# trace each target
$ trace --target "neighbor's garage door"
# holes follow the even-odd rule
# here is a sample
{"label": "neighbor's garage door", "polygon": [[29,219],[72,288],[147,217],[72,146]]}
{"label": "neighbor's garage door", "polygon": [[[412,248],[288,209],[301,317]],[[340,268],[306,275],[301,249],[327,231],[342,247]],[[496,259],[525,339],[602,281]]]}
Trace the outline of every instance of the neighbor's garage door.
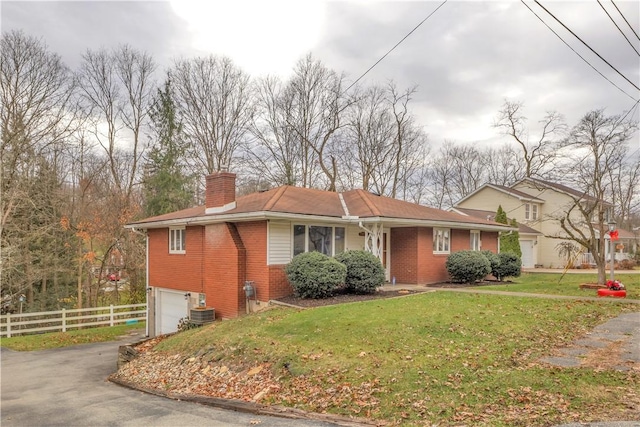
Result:
{"label": "neighbor's garage door", "polygon": [[157,289],[156,308],[156,334],[158,335],[176,332],[179,320],[187,316],[188,301],[186,300],[183,292],[165,289]]}
{"label": "neighbor's garage door", "polygon": [[527,268],[534,268],[533,251],[533,240],[520,240],[520,244],[522,255],[522,267]]}

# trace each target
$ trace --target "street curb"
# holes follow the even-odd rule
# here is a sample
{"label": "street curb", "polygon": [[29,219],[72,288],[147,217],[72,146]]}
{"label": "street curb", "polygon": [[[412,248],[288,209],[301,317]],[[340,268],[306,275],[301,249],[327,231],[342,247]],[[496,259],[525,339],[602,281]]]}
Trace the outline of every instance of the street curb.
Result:
{"label": "street curb", "polygon": [[274,416],[282,418],[293,419],[300,419],[326,422],[341,426],[350,427],[383,426],[387,424],[385,421],[375,421],[362,418],[352,418],[329,414],[307,412],[299,409],[280,406],[268,406],[252,402],[234,399],[227,399],[185,394],[176,394],[155,389],[140,386],[137,384],[117,378],[112,375],[106,379],[111,382],[120,386],[134,390],[178,401],[185,401],[233,411],[258,415]]}

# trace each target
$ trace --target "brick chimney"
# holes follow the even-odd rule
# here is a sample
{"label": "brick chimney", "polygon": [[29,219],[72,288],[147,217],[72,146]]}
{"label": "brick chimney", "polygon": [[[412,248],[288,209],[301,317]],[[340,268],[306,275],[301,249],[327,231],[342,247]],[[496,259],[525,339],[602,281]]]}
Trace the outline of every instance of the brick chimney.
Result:
{"label": "brick chimney", "polygon": [[206,213],[218,213],[233,209],[235,208],[236,189],[235,184],[236,174],[228,172],[216,172],[206,177],[206,188],[205,201]]}

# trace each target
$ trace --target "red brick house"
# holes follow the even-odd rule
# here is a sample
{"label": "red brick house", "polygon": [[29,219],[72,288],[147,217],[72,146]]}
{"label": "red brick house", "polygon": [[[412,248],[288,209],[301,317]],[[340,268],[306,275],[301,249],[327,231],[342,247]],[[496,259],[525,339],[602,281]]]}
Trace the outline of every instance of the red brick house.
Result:
{"label": "red brick house", "polygon": [[[126,227],[147,232],[147,275],[149,311],[148,327],[150,336],[175,331],[180,318],[187,317],[190,308],[202,305],[213,307],[217,318],[231,318],[254,309],[259,305],[293,293],[283,269],[296,254],[316,250],[332,256],[345,250],[365,249],[379,257],[385,267],[387,280],[410,284],[424,284],[448,280],[445,263],[449,253],[461,250],[480,249],[497,252],[499,231],[509,229],[501,224],[372,194],[363,190],[353,190],[341,193],[286,186],[235,198],[235,173],[222,172],[207,176],[206,205],[137,221]],[[256,292],[249,298],[245,295],[244,286],[248,281]]]}

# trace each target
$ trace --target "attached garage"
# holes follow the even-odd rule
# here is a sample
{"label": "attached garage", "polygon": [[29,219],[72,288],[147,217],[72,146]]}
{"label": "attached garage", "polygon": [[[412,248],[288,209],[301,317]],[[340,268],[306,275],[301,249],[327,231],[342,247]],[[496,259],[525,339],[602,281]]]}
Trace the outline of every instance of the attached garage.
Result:
{"label": "attached garage", "polygon": [[179,320],[188,316],[188,301],[185,297],[185,292],[160,288],[156,288],[155,309],[155,331],[156,335],[172,333],[177,331]]}
{"label": "attached garage", "polygon": [[534,254],[533,250],[534,244],[534,240],[520,240],[520,246],[522,254],[522,267],[527,268],[533,268],[535,265]]}

